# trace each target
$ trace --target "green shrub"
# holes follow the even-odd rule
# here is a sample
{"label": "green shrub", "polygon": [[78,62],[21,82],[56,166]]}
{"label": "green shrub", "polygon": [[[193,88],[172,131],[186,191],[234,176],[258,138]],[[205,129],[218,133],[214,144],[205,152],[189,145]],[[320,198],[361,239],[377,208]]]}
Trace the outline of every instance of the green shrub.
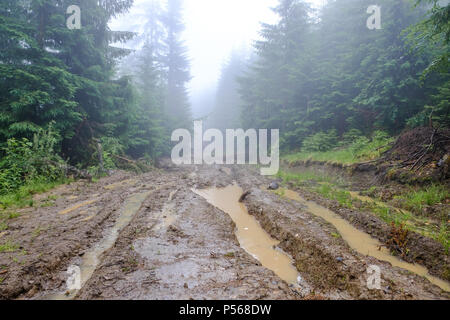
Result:
{"label": "green shrub", "polygon": [[335,129],[325,132],[320,132],[314,135],[308,137],[304,139],[302,151],[307,152],[318,152],[316,151],[323,152],[328,151],[336,147],[338,139],[337,133]]}
{"label": "green shrub", "polygon": [[377,131],[372,135],[371,140],[363,136],[357,138],[353,144],[349,148],[352,153],[353,157],[358,160],[372,160],[378,158],[383,152],[387,150],[393,141],[393,139],[386,132],[382,131]]}
{"label": "green shrub", "polygon": [[359,138],[363,136],[363,134],[360,130],[356,129],[351,129],[351,130],[343,134],[340,144],[342,146],[348,146],[352,144]]}
{"label": "green shrub", "polygon": [[105,169],[115,169],[116,167],[115,160],[113,156],[116,155],[121,155],[125,153],[125,147],[120,143],[119,139],[111,137],[103,137],[101,140],[102,145],[103,149],[103,156]]}
{"label": "green shrub", "polygon": [[0,194],[6,194],[17,190],[22,186],[32,181],[49,182],[60,179],[64,174],[62,159],[55,153],[55,147],[59,139],[59,135],[53,130],[53,124],[51,124],[47,130],[42,130],[34,136],[33,143],[26,139],[19,140],[14,138],[8,140],[5,148],[3,148],[4,156],[0,161]]}

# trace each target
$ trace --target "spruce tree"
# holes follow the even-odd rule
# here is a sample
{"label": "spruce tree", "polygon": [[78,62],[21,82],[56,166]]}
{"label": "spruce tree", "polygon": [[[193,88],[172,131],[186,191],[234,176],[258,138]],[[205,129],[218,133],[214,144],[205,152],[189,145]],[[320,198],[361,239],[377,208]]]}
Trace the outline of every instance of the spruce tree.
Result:
{"label": "spruce tree", "polygon": [[191,127],[190,119],[191,115],[186,85],[190,80],[189,62],[187,56],[187,49],[181,38],[182,33],[185,28],[183,21],[182,10],[182,0],[167,0],[167,8],[162,20],[166,30],[166,37],[165,41],[166,51],[163,58],[163,62],[167,73],[166,107],[165,111],[169,119],[169,125],[170,131],[177,128],[187,128]]}

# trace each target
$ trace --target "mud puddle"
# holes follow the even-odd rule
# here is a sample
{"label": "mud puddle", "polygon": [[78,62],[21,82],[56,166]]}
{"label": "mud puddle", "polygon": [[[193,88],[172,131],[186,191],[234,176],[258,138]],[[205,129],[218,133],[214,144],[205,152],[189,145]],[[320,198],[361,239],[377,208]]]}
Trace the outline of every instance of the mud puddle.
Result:
{"label": "mud puddle", "polygon": [[280,243],[271,237],[260,225],[256,219],[249,214],[244,204],[239,203],[239,199],[243,192],[241,188],[235,184],[224,188],[214,188],[202,190],[191,190],[207,200],[210,204],[227,213],[232,219],[236,225],[236,235],[240,244],[243,249],[259,261],[265,267],[271,270],[283,280],[287,283],[297,287],[301,279],[296,269],[293,265],[293,260],[281,250],[275,247]]}
{"label": "mud puddle", "polygon": [[[67,270],[80,270],[81,289],[91,277],[100,262],[100,258],[102,254],[113,246],[117,239],[121,230],[128,224],[139,210],[144,200],[153,192],[151,191],[134,195],[127,200],[122,208],[119,216],[115,224],[108,232],[102,240],[82,256],[82,260],[80,265],[71,265]],[[67,292],[50,295],[41,298],[45,300],[71,300],[76,296],[80,289],[76,289]]]}
{"label": "mud puddle", "polygon": [[424,267],[417,264],[414,264],[403,261],[396,257],[391,255],[388,249],[384,247],[382,243],[372,237],[368,234],[352,226],[349,222],[327,208],[323,207],[312,201],[307,201],[296,192],[284,188],[282,191],[284,197],[295,201],[305,205],[308,211],[313,214],[322,218],[333,225],[350,247],[361,254],[374,257],[379,260],[391,263],[394,267],[398,267],[409,271],[425,278],[445,291],[450,293],[450,284],[443,280],[429,274],[428,270]]}

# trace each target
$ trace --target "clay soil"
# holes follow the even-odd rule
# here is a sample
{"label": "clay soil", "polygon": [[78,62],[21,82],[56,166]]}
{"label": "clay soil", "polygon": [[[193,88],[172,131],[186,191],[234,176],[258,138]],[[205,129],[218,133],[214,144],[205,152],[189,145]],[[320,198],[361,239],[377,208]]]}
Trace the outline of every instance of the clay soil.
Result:
{"label": "clay soil", "polygon": [[[333,226],[308,212],[305,208],[264,190],[270,181],[248,167],[191,166],[159,170],[140,175],[118,172],[95,183],[79,182],[60,187],[46,194],[36,196],[35,203],[46,204],[16,211],[21,215],[11,220],[7,230],[0,233],[0,245],[8,244],[11,249],[0,253],[0,299],[46,299],[56,293],[66,292],[67,269],[72,265],[79,265],[84,256],[109,233],[119,217],[128,199],[137,194],[148,194],[127,225],[121,229],[113,246],[101,255],[94,272],[76,295],[75,299],[338,299],[448,299],[450,295],[421,277],[351,250],[342,238],[332,236],[337,232]],[[235,234],[235,226],[230,217],[193,192],[193,189],[227,186],[235,182],[250,193],[244,200],[249,212],[272,237],[280,241],[278,247],[291,256],[304,284],[300,290],[282,281],[278,276],[241,248]],[[368,290],[366,268],[374,263],[382,268],[382,290]],[[360,227],[375,236],[380,228],[364,228],[362,221]],[[314,195],[309,196],[318,203],[324,200]],[[432,266],[432,256],[422,256]],[[365,216],[355,211],[354,216]]]}

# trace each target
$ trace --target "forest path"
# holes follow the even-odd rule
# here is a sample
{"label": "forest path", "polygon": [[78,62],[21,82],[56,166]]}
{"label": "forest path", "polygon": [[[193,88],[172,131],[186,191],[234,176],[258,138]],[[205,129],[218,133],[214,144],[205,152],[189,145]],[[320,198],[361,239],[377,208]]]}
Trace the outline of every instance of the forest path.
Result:
{"label": "forest path", "polygon": [[[7,234],[0,241],[16,244],[18,249],[0,254],[1,277],[0,298],[49,299],[67,298],[84,299],[318,299],[325,298],[348,299],[409,299],[413,298],[434,299],[449,299],[447,294],[424,278],[376,259],[357,253],[340,237],[333,236],[339,232],[330,224],[289,200],[264,190],[271,181],[246,167],[191,166],[137,175],[119,172],[96,183],[79,182],[58,188],[35,199],[38,203],[52,201],[50,205],[20,210],[21,216],[11,224]],[[244,202],[250,213],[278,249],[299,272],[298,284],[284,282],[269,264],[259,262],[257,254],[251,255],[237,232],[239,228],[230,215],[210,203],[195,191],[214,188],[220,189],[235,184],[251,192]],[[92,272],[82,278],[82,288],[65,294],[67,290],[68,268],[80,266],[84,275],[83,262],[94,253],[98,253]],[[367,269],[371,264],[381,267],[381,290],[368,290],[367,285]],[[120,225],[124,212],[128,219]],[[138,197],[140,201],[129,204]]]}

